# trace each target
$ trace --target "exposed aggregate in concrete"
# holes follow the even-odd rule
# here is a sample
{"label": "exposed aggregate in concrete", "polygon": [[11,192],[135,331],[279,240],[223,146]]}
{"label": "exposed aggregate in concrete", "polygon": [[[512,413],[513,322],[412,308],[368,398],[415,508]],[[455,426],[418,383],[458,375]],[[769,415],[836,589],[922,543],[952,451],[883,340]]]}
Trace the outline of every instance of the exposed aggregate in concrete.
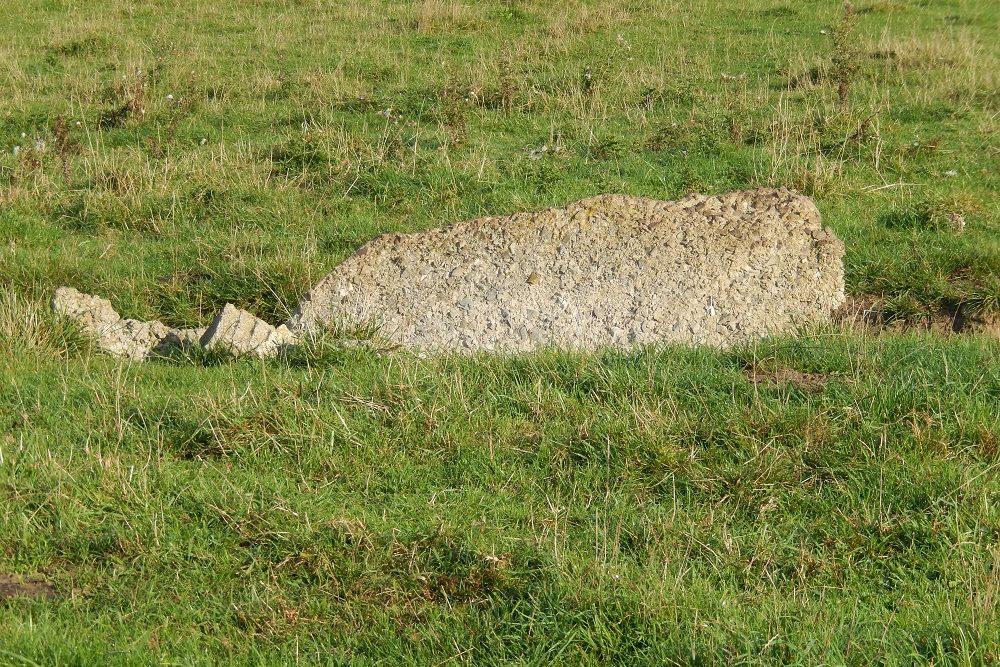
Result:
{"label": "exposed aggregate in concrete", "polygon": [[820,213],[807,197],[782,189],[735,192],[713,198],[694,194],[674,203],[612,194],[584,200],[563,208],[462,222],[425,233],[384,235],[374,239],[341,264],[308,293],[287,325],[294,335],[324,323],[374,321],[387,338],[405,346],[436,350],[493,350],[524,351],[547,345],[587,350],[605,346],[624,347],[661,342],[695,343],[723,346],[825,320],[844,301],[843,244],[820,224]]}

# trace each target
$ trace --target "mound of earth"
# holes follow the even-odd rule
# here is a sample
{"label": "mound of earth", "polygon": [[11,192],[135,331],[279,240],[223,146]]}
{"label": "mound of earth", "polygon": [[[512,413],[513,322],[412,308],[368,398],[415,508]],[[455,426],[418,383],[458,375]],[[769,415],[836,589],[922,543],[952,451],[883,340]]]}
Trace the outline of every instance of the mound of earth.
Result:
{"label": "mound of earth", "polygon": [[[358,250],[308,292],[288,322],[275,328],[230,305],[199,339],[203,346],[223,345],[239,352],[266,356],[306,334],[326,327],[365,323],[375,325],[386,340],[417,349],[472,351],[486,350],[527,351],[546,345],[579,350],[664,343],[689,343],[725,346],[827,320],[844,301],[843,244],[820,224],[820,213],[808,197],[783,189],[745,190],[711,197],[695,194],[674,202],[615,195],[595,197],[560,208],[466,221],[428,232],[380,235]],[[177,339],[180,333],[169,329],[161,341]],[[253,333],[254,341],[245,341],[244,331]],[[219,326],[239,319],[241,326]]]}

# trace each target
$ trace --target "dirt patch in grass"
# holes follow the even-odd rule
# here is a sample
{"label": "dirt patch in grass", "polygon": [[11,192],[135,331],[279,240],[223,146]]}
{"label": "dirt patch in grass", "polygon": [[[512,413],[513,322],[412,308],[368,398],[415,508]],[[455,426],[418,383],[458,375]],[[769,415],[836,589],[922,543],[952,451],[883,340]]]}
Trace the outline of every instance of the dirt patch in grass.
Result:
{"label": "dirt patch in grass", "polygon": [[763,383],[769,385],[791,385],[804,391],[821,391],[830,379],[829,374],[817,373],[808,373],[776,365],[773,361],[765,360],[751,365],[744,369],[744,373],[748,380],[755,385]]}
{"label": "dirt patch in grass", "polygon": [[0,573],[0,602],[4,602],[10,599],[17,598],[50,599],[56,597],[56,590],[54,586],[37,575],[24,576],[16,575],[8,575]]}
{"label": "dirt patch in grass", "polygon": [[873,295],[848,296],[846,303],[834,314],[834,320],[858,330],[876,334],[912,331],[940,334],[969,334],[982,333],[1000,336],[1000,316],[975,312],[965,304],[944,306],[935,312],[929,311],[899,312],[883,299]]}

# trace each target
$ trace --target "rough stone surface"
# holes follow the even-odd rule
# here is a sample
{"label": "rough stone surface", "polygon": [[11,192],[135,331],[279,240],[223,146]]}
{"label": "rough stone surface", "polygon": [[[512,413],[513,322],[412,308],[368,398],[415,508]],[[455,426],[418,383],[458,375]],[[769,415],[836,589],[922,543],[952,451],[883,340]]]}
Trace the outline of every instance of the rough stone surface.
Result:
{"label": "rough stone surface", "polygon": [[270,357],[283,346],[292,342],[288,329],[284,326],[274,327],[253,315],[227,303],[199,340],[205,349],[225,349],[237,355],[250,355],[262,358]]}
{"label": "rough stone surface", "polygon": [[239,355],[270,356],[307,333],[329,326],[375,324],[387,342],[425,350],[486,350],[525,351],[548,345],[583,350],[667,342],[725,346],[775,333],[793,332],[800,326],[827,320],[844,301],[843,244],[820,224],[820,214],[809,198],[784,189],[740,191],[712,197],[694,194],[674,203],[612,194],[588,199],[561,208],[467,221],[424,233],[384,235],[373,239],[326,276],[305,297],[287,324],[275,327],[228,303],[206,331],[169,329],[158,322],[123,321],[107,301],[66,287],[56,291],[55,309],[78,320],[107,351],[138,359],[173,345],[190,345],[197,339],[206,349],[225,348]]}
{"label": "rough stone surface", "polygon": [[76,320],[80,327],[87,331],[102,330],[119,322],[122,318],[114,309],[109,300],[94,296],[85,294],[71,287],[60,287],[54,293],[52,303],[54,310],[58,313]]}
{"label": "rough stone surface", "polygon": [[85,332],[93,336],[100,348],[112,354],[138,360],[144,359],[161,344],[171,331],[168,327],[157,321],[144,322],[130,319],[123,319],[114,309],[109,301],[98,297],[84,294],[72,288],[63,287],[56,290],[52,302],[55,310],[64,315],[75,319]]}
{"label": "rough stone surface", "polygon": [[584,200],[563,208],[468,221],[425,233],[384,235],[374,239],[341,264],[308,293],[287,325],[294,335],[328,323],[375,322],[386,337],[402,345],[433,350],[528,350],[547,345],[587,350],[605,346],[624,347],[659,342],[695,343],[723,346],[825,320],[844,301],[843,244],[820,224],[820,214],[810,199],[782,188],[733,192],[719,196],[692,195],[675,202],[611,195]]}

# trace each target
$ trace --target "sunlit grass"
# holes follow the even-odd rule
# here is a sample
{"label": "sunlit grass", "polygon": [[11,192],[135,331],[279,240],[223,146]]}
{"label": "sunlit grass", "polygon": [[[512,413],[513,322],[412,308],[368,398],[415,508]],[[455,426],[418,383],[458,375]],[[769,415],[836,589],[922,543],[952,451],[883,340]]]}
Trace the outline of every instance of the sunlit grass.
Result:
{"label": "sunlit grass", "polygon": [[[1000,9],[987,2],[857,1],[848,68],[835,69],[840,2],[522,2],[262,0],[246,3],[85,2],[30,2],[4,13],[0,58],[0,574],[34,574],[56,585],[57,600],[0,600],[0,664],[988,664],[998,662],[997,574],[1000,347],[991,336],[870,336],[834,328],[727,352],[682,348],[603,353],[423,358],[382,345],[374,331],[330,331],[269,362],[240,361],[198,350],[136,366],[95,352],[46,307],[53,289],[62,284],[107,296],[125,316],[203,327],[226,301],[278,323],[332,266],[377,233],[422,229],[615,192],[662,198],[781,184],[807,192],[845,243],[848,292],[883,303],[888,316],[919,321],[939,313],[1000,314],[1000,217],[998,183],[1000,54],[995,36]],[[849,72],[847,104],[840,102],[838,72]]]}

